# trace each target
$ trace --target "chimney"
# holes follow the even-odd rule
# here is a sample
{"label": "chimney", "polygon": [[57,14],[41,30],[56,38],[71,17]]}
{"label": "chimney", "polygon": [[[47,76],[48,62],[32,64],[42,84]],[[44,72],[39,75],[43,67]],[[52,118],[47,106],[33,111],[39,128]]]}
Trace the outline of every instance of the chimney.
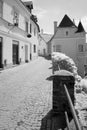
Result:
{"label": "chimney", "polygon": [[43,29],[41,29],[41,34],[43,34]]}
{"label": "chimney", "polygon": [[54,21],[54,35],[57,29],[57,21]]}

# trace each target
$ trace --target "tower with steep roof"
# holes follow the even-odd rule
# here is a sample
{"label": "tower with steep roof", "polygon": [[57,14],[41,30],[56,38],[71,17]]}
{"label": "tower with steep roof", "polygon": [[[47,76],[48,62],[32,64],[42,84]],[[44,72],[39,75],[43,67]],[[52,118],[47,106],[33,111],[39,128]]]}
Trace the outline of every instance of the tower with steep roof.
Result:
{"label": "tower with steep roof", "polygon": [[86,38],[86,34],[83,26],[81,22],[81,20],[78,25],[77,27],[75,24],[76,23],[72,21],[71,18],[67,17],[69,16],[65,14],[60,23],[59,24],[59,25],[56,23],[58,26],[56,26],[55,30],[56,30],[53,36],[50,41],[49,48],[51,48],[50,53],[52,54],[54,52],[60,52],[64,53],[68,56],[72,58],[76,64],[77,68],[78,66],[78,71],[79,75],[83,76],[84,75],[85,67],[84,69],[85,61],[85,48]]}

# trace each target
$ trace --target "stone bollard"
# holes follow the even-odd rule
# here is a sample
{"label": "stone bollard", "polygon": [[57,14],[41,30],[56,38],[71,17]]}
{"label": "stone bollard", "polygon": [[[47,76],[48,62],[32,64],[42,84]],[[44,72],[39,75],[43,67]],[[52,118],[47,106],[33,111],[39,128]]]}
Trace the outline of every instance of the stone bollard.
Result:
{"label": "stone bollard", "polygon": [[70,112],[71,114],[70,109],[66,95],[64,88],[64,84],[66,85],[72,101],[73,105],[74,105],[75,98],[74,97],[74,89],[75,79],[72,73],[68,71],[64,70],[58,70],[60,71],[56,71],[53,77],[53,113],[60,114],[64,114],[64,113],[66,110],[69,114]]}

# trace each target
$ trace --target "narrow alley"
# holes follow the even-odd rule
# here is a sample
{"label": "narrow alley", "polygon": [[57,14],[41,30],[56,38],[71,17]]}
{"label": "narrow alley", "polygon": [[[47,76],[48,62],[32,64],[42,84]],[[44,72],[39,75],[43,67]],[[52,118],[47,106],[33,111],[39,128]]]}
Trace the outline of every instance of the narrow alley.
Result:
{"label": "narrow alley", "polygon": [[31,62],[27,64],[23,64],[19,66],[8,69],[5,70],[0,72],[0,130],[39,130],[41,126],[41,121],[52,108],[52,81],[48,80],[49,78],[52,74],[51,65],[52,67],[51,61],[44,58],[39,57],[38,59]]}

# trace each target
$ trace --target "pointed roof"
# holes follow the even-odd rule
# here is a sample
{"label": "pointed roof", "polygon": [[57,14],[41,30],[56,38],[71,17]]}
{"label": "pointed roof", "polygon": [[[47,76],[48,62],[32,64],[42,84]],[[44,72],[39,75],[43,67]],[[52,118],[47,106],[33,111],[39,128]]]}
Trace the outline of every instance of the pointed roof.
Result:
{"label": "pointed roof", "polygon": [[59,27],[62,27],[60,28],[65,27],[74,27],[72,26],[77,27],[75,25],[67,15],[65,15],[62,20],[60,24],[59,23]]}
{"label": "pointed roof", "polygon": [[81,22],[81,20],[78,25],[78,31],[77,29],[76,33],[82,32],[85,32],[84,28]]}

